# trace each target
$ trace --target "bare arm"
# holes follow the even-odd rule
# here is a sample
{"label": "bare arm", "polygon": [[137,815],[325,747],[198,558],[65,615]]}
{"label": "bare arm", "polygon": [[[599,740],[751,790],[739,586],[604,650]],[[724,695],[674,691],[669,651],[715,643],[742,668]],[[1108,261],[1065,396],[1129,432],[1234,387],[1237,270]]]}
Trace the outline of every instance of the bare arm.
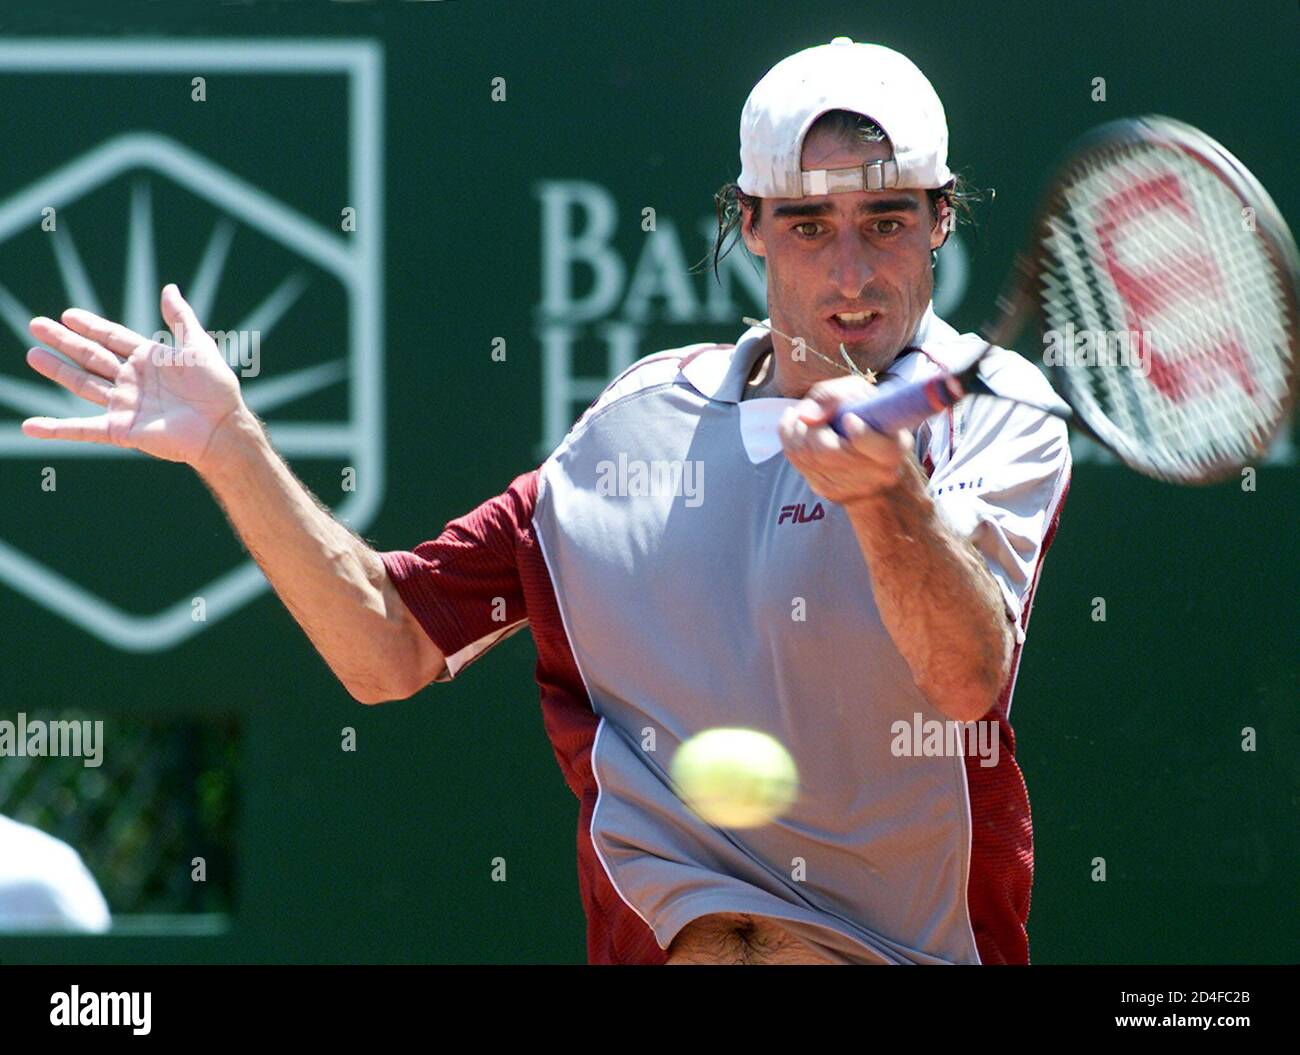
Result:
{"label": "bare arm", "polygon": [[224,421],[197,470],[224,510],[230,522],[280,598],[343,685],[362,704],[409,697],[433,680],[443,669],[444,659],[398,594],[377,553],[339,521],[299,481],[271,445],[259,420],[243,407]]}
{"label": "bare arm", "polygon": [[966,722],[982,717],[995,703],[1009,676],[1014,640],[998,586],[975,549],[946,528],[926,490],[923,474],[910,454],[903,460],[901,482],[890,491],[845,505],[871,576],[875,598],[884,624],[911,669],[914,681],[934,706],[949,717]]}
{"label": "bare arm", "polygon": [[838,437],[824,424],[842,399],[862,398],[865,384],[851,378],[816,384],[801,404],[791,410],[780,425],[785,454],[817,494],[844,505],[868,568],[882,621],[908,665],[918,688],[938,711],[961,722],[979,719],[994,705],[1009,676],[1015,640],[996,581],[972,546],[952,533],[942,522],[912,452],[910,435],[886,437],[872,431],[853,415],[845,416],[846,439]]}
{"label": "bare arm", "polygon": [[139,450],[158,458],[191,465],[218,499],[240,537],[280,597],[348,691],[362,703],[408,697],[435,678],[444,668],[444,659],[403,603],[377,554],[314,498],[273,450],[260,422],[243,401],[237,378],[174,285],[162,294],[162,312],[174,336],[174,346],[163,347],[118,324],[77,308],[66,311],[58,322],[41,316],[30,323],[32,335],[70,358],[71,365],[43,348],[30,349],[26,359],[33,369],[105,411],[98,416],[63,419],[36,417],[23,421],[23,433],[37,438],[102,443]]}

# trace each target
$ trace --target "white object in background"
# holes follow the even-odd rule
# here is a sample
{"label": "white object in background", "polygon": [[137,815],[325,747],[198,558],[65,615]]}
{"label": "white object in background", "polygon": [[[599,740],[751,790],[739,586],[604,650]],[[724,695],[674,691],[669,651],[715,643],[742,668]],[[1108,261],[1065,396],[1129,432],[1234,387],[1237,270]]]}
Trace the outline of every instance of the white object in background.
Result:
{"label": "white object in background", "polygon": [[108,906],[97,884],[75,849],[58,839],[36,828],[0,815],[0,932],[29,931],[79,931],[100,933],[109,930],[110,918]]}

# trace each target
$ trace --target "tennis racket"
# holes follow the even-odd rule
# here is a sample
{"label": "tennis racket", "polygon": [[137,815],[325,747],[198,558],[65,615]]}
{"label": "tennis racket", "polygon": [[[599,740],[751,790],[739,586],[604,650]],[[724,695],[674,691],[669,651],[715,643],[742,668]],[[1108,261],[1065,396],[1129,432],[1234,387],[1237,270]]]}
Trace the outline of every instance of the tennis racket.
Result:
{"label": "tennis racket", "polygon": [[1186,124],[1156,115],[1107,123],[1073,144],[1041,200],[1027,247],[1020,253],[990,321],[978,333],[988,343],[968,366],[837,410],[830,425],[843,436],[843,415],[853,413],[878,432],[913,428],[968,394],[1000,395],[979,376],[980,361],[992,346],[1008,347],[1031,317],[1037,315],[1042,336],[1128,334],[1130,356],[1058,355],[1048,366],[1048,378],[1064,406],[1029,405],[1071,421],[1139,473],[1171,482],[1191,485],[1222,479],[1263,454],[1288,415],[1296,386],[1299,259],[1294,239],[1267,192],[1240,162],[1212,138]]}

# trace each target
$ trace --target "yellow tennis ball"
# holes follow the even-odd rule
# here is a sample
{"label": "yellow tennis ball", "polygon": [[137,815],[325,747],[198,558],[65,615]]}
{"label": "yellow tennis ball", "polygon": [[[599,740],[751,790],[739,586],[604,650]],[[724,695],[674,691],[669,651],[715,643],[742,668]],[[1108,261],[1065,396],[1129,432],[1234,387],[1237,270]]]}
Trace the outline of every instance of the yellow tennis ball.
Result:
{"label": "yellow tennis ball", "polygon": [[737,829],[758,827],[768,823],[786,811],[796,798],[798,778],[794,761],[784,746],[768,734],[745,728],[715,728],[699,733],[681,744],[671,761],[670,774],[684,800],[702,819],[715,826]]}

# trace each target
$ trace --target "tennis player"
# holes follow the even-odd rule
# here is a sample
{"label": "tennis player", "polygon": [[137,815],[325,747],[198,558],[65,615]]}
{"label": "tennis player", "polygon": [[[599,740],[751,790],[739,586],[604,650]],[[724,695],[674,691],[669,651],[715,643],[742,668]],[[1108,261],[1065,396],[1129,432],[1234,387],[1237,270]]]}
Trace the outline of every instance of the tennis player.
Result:
{"label": "tennis player", "polygon": [[[954,204],[945,113],[930,83],[906,57],[883,47],[839,39],[782,60],[756,85],[741,115],[740,178],[721,195],[719,245],[733,229],[767,267],[769,317],[730,344],[700,344],[648,356],[615,379],[542,465],[414,549],[377,552],[335,520],[294,477],[240,397],[236,380],[174,285],[163,290],[162,312],[190,357],[159,367],[138,335],[82,310],[32,322],[32,333],[80,363],[77,369],[36,348],[28,357],[35,370],[108,409],[101,418],[25,421],[26,434],[127,445],[195,467],[286,605],[351,694],[365,704],[397,699],[458,676],[500,641],[528,626],[536,642],[544,723],[578,807],[578,869],[592,963],[1025,963],[1032,871],[1031,813],[1007,718],[1038,576],[1069,484],[1071,462],[1063,423],[1018,404],[975,395],[911,433],[879,436],[850,415],[843,440],[825,424],[835,406],[967,362],[982,343],[938,319],[931,304],[933,255],[952,229]],[[719,725],[759,728],[788,746],[802,775],[798,800],[785,816],[762,828],[734,832],[705,825],[673,794],[666,770],[683,739]],[[899,730],[987,722],[997,750],[980,756],[902,737]],[[1052,394],[1034,366],[999,349],[984,364],[1002,392],[1047,402]]]}

